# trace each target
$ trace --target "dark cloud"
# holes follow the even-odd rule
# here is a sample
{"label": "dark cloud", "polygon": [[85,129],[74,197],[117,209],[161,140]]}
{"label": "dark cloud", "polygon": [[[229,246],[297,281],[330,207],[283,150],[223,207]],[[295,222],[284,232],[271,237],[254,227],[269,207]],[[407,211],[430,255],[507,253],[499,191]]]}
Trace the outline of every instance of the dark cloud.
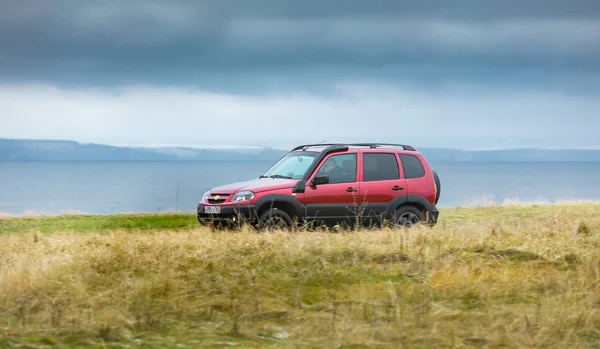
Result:
{"label": "dark cloud", "polygon": [[488,81],[492,83],[518,83],[527,75],[527,83],[563,87],[595,86],[600,68],[600,1],[516,0],[489,2],[475,1],[330,1],[314,0],[292,1],[273,0],[233,1],[43,1],[22,0],[0,3],[0,75],[4,81],[43,81],[68,84],[115,85],[128,83],[187,84],[232,88],[240,85],[297,84],[316,85],[348,78],[398,80],[429,83],[443,81]]}

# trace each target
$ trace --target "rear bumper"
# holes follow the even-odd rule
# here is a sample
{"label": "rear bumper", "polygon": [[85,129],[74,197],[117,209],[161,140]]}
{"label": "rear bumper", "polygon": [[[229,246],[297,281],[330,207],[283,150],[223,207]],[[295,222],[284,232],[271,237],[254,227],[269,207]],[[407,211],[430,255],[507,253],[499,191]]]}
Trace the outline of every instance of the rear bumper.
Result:
{"label": "rear bumper", "polygon": [[433,226],[437,224],[438,219],[439,215],[439,211],[435,205],[431,204],[429,208],[426,213],[427,215],[425,218],[429,225]]}
{"label": "rear bumper", "polygon": [[204,212],[206,206],[216,206],[199,203],[201,204],[198,204],[196,214],[199,223],[204,225],[208,224],[221,223],[230,224],[251,223],[255,222],[257,217],[255,205],[221,205],[221,212],[218,214],[210,214]]}

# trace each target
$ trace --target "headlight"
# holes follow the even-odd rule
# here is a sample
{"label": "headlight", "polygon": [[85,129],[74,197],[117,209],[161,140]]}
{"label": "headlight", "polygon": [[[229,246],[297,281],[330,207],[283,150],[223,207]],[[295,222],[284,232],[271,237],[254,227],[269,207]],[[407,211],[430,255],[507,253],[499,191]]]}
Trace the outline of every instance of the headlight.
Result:
{"label": "headlight", "polygon": [[234,202],[238,202],[243,201],[250,200],[254,198],[254,193],[250,191],[242,191],[234,195],[231,201]]}
{"label": "headlight", "polygon": [[210,191],[208,191],[204,193],[202,197],[201,202],[206,202],[208,198],[209,194],[210,196]]}

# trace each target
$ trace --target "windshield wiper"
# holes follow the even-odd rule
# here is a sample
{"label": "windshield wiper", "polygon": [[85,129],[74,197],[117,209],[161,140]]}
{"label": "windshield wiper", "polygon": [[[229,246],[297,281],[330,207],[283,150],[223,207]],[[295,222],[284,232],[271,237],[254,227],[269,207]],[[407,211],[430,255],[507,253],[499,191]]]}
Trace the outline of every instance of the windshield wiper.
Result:
{"label": "windshield wiper", "polygon": [[292,179],[292,177],[288,176],[281,175],[277,174],[278,175],[274,175],[268,176],[262,175],[258,178],[277,178]]}
{"label": "windshield wiper", "polygon": [[287,179],[291,179],[293,178],[289,176],[279,175],[273,175],[270,177],[275,178],[282,178]]}

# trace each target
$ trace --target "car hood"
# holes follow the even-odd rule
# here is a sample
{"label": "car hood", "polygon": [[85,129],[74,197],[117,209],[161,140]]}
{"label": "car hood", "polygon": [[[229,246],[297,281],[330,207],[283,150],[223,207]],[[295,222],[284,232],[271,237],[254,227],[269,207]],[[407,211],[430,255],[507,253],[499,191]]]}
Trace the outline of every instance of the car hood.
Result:
{"label": "car hood", "polygon": [[212,188],[209,192],[217,194],[232,194],[232,193],[244,190],[249,190],[256,193],[264,191],[280,189],[291,188],[299,181],[295,179],[267,178],[256,179],[228,184]]}

